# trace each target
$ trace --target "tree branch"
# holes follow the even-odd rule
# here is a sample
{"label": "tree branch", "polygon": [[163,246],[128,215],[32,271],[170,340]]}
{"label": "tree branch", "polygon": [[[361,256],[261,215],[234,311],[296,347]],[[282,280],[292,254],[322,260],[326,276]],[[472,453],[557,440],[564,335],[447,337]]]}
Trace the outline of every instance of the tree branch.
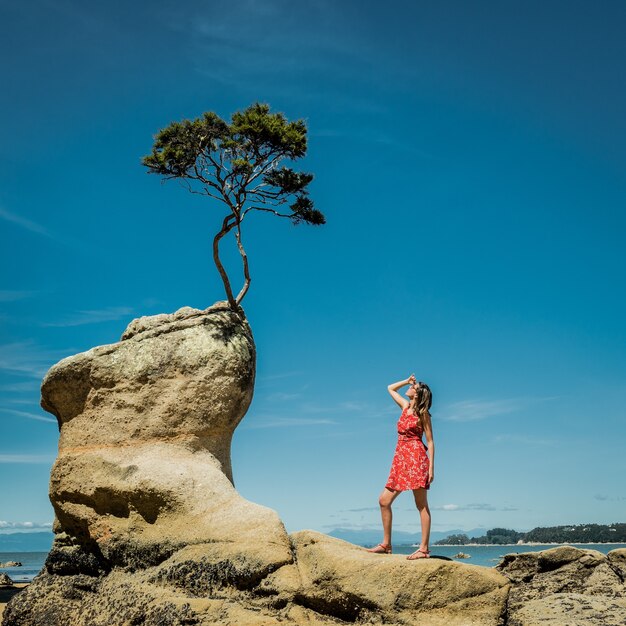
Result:
{"label": "tree branch", "polygon": [[179,182],[184,185],[185,185],[188,191],[193,194],[209,196],[226,204],[226,203],[223,197],[210,192],[207,188],[203,191],[199,191],[192,188],[191,184],[187,181],[183,179],[179,179]]}
{"label": "tree branch", "polygon": [[263,207],[255,206],[251,206],[246,209],[242,214],[241,221],[242,221],[246,214],[253,210],[255,210],[272,213],[277,216],[282,217],[291,218],[293,215],[286,214],[282,214],[274,210]]}
{"label": "tree branch", "polygon": [[197,179],[201,181],[201,182],[210,186],[221,192],[220,188],[216,183],[205,177],[198,171],[197,163],[194,163],[194,169],[196,173]]}
{"label": "tree branch", "polygon": [[[272,169],[279,164],[284,156],[279,154],[265,166],[261,167],[259,171],[255,175],[251,177],[247,184],[252,182],[261,175]],[[271,152],[267,155],[271,154]]]}

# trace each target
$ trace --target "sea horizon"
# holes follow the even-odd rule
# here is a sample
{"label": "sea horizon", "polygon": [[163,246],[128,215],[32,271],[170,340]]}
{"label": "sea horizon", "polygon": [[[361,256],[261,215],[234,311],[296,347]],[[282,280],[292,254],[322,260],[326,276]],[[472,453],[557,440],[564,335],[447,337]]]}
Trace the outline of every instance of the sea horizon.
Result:
{"label": "sea horizon", "polygon": [[[555,545],[571,545],[575,546],[582,545],[615,545],[626,546],[626,542],[596,542],[592,543],[586,542],[533,542],[511,543],[502,544],[494,543],[481,543],[473,542],[475,543],[453,544],[430,544],[442,547],[448,547],[495,546],[532,546]],[[417,546],[420,544],[397,544],[400,545],[413,545]]]}

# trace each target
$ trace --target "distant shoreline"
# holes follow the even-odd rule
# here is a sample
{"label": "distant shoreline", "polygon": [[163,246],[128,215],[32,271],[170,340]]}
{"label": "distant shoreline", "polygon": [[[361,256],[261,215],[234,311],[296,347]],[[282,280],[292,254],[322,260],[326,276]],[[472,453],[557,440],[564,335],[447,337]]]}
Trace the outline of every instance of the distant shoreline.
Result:
{"label": "distant shoreline", "polygon": [[454,544],[442,544],[438,543],[432,544],[441,547],[471,547],[490,546],[513,547],[530,546],[553,545],[557,546],[562,545],[625,545],[626,542],[525,542],[521,543],[504,544],[494,543],[476,543]]}

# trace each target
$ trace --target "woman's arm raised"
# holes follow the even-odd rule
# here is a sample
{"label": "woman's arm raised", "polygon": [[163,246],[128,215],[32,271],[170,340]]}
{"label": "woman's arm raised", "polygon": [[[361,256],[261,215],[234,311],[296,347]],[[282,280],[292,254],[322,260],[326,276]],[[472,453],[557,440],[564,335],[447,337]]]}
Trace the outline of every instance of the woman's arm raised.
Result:
{"label": "woman's arm raised", "polygon": [[403,409],[407,408],[409,406],[409,402],[398,393],[397,394],[397,390],[404,386],[411,384],[415,379],[414,375],[411,375],[408,379],[391,384],[387,386],[388,391],[393,398],[396,403]]}

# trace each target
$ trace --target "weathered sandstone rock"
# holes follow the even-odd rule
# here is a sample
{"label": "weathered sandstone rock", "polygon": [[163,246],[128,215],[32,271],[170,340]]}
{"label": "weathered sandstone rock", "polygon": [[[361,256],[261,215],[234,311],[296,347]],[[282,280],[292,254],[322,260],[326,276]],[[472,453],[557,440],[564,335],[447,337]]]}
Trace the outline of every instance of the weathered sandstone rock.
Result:
{"label": "weathered sandstone rock", "polygon": [[610,551],[607,555],[609,561],[611,565],[622,579],[622,580],[626,581],[626,548],[621,548]]}
{"label": "weathered sandstone rock", "polygon": [[6,573],[2,572],[0,574],[0,586],[13,586],[13,583],[14,584],[12,580]]}
{"label": "weathered sandstone rock", "polygon": [[506,555],[496,568],[508,577],[513,583],[508,602],[508,626],[583,626],[624,626],[626,622],[626,589],[623,570],[626,554],[626,549],[614,550],[605,555],[595,550],[581,549],[570,546],[562,546],[539,552]]}
{"label": "weathered sandstone rock", "polygon": [[[56,515],[54,529],[57,535],[46,566],[47,580],[37,580],[19,597],[36,596],[45,584],[53,597],[52,588],[74,583],[65,576],[98,577],[77,586],[100,584],[116,566],[131,571],[156,565],[187,545],[220,545],[237,550],[263,571],[292,560],[291,548],[283,524],[273,510],[243,500],[233,487],[229,450],[233,431],[246,412],[252,398],[255,373],[255,346],[247,322],[220,303],[204,311],[186,308],[174,314],[133,320],[118,343],[100,346],[60,361],[47,372],[42,384],[42,407],[56,416],[60,426],[59,455],[51,471],[50,496]],[[16,611],[6,610],[5,619],[9,623],[36,623],[36,610],[31,621],[11,620]],[[67,606],[60,606],[61,613],[67,617]]]}
{"label": "weathered sandstone rock", "polygon": [[47,374],[42,385],[42,406],[57,416],[60,426],[59,455],[51,472],[50,495],[61,530],[84,547],[90,547],[111,563],[138,567],[161,561],[182,545],[211,541],[249,543],[254,552],[259,534],[276,545],[273,554],[279,561],[290,558],[289,544],[282,523],[273,511],[243,500],[233,488],[230,449],[233,431],[247,410],[252,397],[255,371],[255,348],[247,323],[219,304],[204,311],[185,308],[171,316],[161,315],[132,321],[119,343],[98,347],[58,362]]}
{"label": "weathered sandstone rock", "polygon": [[[359,622],[393,624],[417,624],[426,623],[430,626],[497,625],[504,614],[509,585],[507,579],[491,568],[467,565],[437,558],[408,561],[404,555],[377,555],[344,541],[312,531],[300,531],[291,535],[301,584],[295,595],[295,601],[322,614],[334,616],[346,622]],[[264,583],[269,586],[280,575],[280,569]],[[291,589],[291,583],[283,583],[283,589]]]}

